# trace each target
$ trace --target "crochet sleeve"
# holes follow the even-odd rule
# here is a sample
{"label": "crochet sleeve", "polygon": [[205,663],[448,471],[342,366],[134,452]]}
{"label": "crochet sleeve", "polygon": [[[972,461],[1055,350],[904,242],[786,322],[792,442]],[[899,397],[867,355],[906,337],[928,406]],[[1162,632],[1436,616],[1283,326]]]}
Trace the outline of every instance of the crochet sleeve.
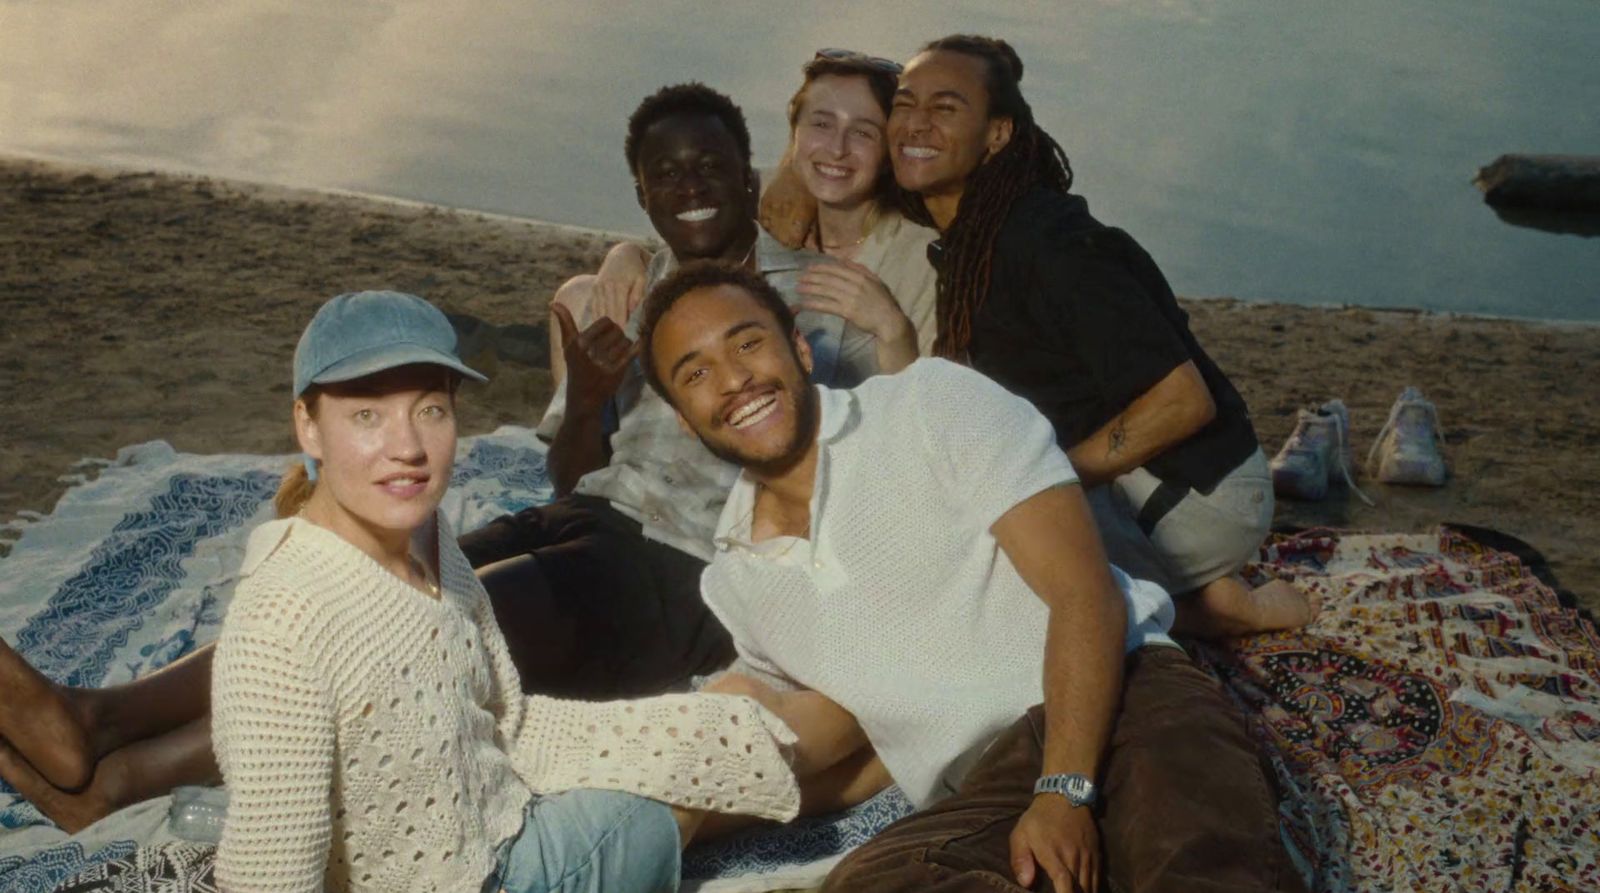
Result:
{"label": "crochet sleeve", "polygon": [[749,698],[726,695],[668,695],[648,699],[602,703],[571,701],[521,694],[521,683],[485,596],[473,612],[490,665],[494,690],[489,706],[499,719],[499,732],[515,771],[535,793],[551,793],[583,787],[622,791],[689,808],[749,814],[784,822],[798,815],[799,791],[787,758],[796,736],[778,717]]}
{"label": "crochet sleeve", "polygon": [[267,630],[225,628],[213,660],[213,735],[215,750],[231,797],[215,870],[222,890],[323,891],[331,834],[330,798],[335,742],[333,709],[316,675],[303,663],[302,656]]}
{"label": "crochet sleeve", "polygon": [[514,767],[533,791],[545,793],[578,788],[599,788],[629,792],[686,808],[748,814],[784,822],[798,815],[799,789],[785,755],[796,736],[779,718],[747,697],[713,694],[690,694],[596,704],[529,695],[509,749]]}

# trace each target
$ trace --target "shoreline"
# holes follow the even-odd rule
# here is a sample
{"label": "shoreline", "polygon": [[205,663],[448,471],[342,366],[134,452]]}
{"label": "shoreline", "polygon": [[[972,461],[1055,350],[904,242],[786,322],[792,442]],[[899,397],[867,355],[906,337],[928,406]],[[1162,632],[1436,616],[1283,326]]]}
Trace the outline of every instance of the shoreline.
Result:
{"label": "shoreline", "polygon": [[1556,328],[1600,331],[1600,320],[1555,319],[1511,316],[1494,314],[1431,309],[1419,307],[1391,307],[1353,303],[1291,303],[1262,298],[1250,298],[1227,295],[1178,295],[1182,301],[1228,302],[1261,307],[1300,307],[1331,312],[1364,311],[1376,314],[1392,314],[1411,317],[1434,317],[1446,322],[1457,321],[1507,322],[1532,326],[1546,326]]}
{"label": "shoreline", "polygon": [[[225,184],[267,201],[316,201],[320,199],[350,199],[403,210],[443,212],[513,225],[531,225],[578,238],[597,237],[613,242],[623,240],[652,241],[653,235],[550,221],[485,210],[439,204],[426,201],[349,189],[295,186],[261,181],[251,181],[156,166],[128,166],[80,161],[61,156],[8,150],[0,153],[0,166],[29,162],[58,170],[61,174],[80,173],[106,177],[127,174],[154,175],[180,181],[201,181]],[[1278,301],[1271,298],[1230,295],[1181,294],[1183,300],[1234,302],[1256,306],[1293,306],[1332,311],[1363,310],[1372,312],[1441,317],[1447,319],[1501,321],[1543,325],[1600,329],[1600,319],[1590,320],[1517,316],[1403,306],[1395,307],[1344,302],[1323,302],[1301,303]]]}
{"label": "shoreline", "polygon": [[[26,511],[49,512],[66,487],[56,480],[81,458],[112,456],[120,446],[160,438],[187,452],[291,453],[286,372],[300,328],[323,299],[342,291],[385,286],[418,293],[492,336],[472,341],[469,358],[493,380],[464,390],[462,432],[483,433],[503,423],[535,424],[550,393],[544,323],[547,300],[561,280],[593,269],[618,233],[375,196],[0,154],[0,371],[12,417],[0,459],[0,523]],[[1245,397],[1266,453],[1272,456],[1294,425],[1296,410],[1338,396],[1351,406],[1353,450],[1361,460],[1402,386],[1417,384],[1437,403],[1453,477],[1437,491],[1385,486],[1358,473],[1357,482],[1379,504],[1369,508],[1339,488],[1321,503],[1278,502],[1277,524],[1414,531],[1448,521],[1493,527],[1527,541],[1546,555],[1562,584],[1592,611],[1600,602],[1600,381],[1600,322],[1503,318],[1416,309],[1297,305],[1220,296],[1182,299],[1197,336]]]}
{"label": "shoreline", "polygon": [[0,167],[28,164],[53,169],[61,175],[87,174],[101,178],[132,174],[157,176],[177,181],[202,181],[227,185],[265,200],[314,202],[320,199],[350,199],[405,210],[440,211],[483,219],[487,221],[521,225],[530,224],[575,237],[599,237],[612,240],[648,238],[640,234],[537,219],[498,212],[451,206],[396,196],[330,187],[303,187],[263,181],[243,180],[158,166],[107,164],[75,160],[61,156],[8,150],[0,152]]}

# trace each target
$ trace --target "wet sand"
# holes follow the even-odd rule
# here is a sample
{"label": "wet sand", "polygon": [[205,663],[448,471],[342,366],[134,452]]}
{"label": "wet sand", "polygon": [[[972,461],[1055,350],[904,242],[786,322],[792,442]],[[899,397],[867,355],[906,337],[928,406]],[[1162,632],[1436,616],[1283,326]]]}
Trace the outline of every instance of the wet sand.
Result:
{"label": "wet sand", "polygon": [[[47,512],[68,486],[58,480],[81,457],[111,457],[120,446],[159,438],[189,452],[292,452],[288,421],[290,356],[301,328],[322,300],[340,291],[384,287],[416,292],[461,318],[469,360],[492,377],[490,385],[468,387],[463,404],[463,433],[481,433],[504,423],[534,424],[549,396],[544,320],[548,297],[565,277],[594,269],[612,237],[605,233],[354,196],[333,195],[193,177],[120,171],[0,158],[0,382],[8,411],[0,458],[0,521],[23,511]],[[1444,520],[1492,527],[1524,539],[1544,553],[1562,582],[1592,611],[1600,604],[1600,379],[1600,326],[1559,325],[1350,308],[1315,308],[1224,299],[1187,299],[1195,333],[1244,394],[1269,456],[1292,430],[1297,409],[1338,395],[1351,407],[1354,450],[1362,459],[1403,385],[1416,384],[1437,404],[1453,476],[1442,489],[1388,487],[1358,474],[1358,482],[1378,504],[1370,508],[1338,489],[1323,503],[1279,502],[1278,523],[1397,530],[1423,530]]]}

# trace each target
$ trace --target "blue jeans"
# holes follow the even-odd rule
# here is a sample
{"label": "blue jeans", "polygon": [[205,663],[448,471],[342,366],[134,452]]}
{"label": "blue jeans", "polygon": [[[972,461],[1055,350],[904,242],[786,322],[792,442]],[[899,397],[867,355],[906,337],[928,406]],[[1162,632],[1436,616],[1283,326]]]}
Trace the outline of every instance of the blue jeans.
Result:
{"label": "blue jeans", "polygon": [[533,798],[526,809],[523,830],[499,849],[496,873],[485,882],[485,892],[504,890],[508,893],[672,893],[678,889],[681,868],[680,833],[669,807],[659,802],[624,793],[586,789]]}

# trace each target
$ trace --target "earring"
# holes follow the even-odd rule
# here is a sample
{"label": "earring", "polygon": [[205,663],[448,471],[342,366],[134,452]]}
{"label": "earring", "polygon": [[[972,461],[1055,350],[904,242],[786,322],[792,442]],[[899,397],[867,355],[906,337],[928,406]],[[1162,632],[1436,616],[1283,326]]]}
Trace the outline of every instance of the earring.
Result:
{"label": "earring", "polygon": [[318,471],[317,462],[313,457],[308,454],[302,454],[302,463],[309,481],[315,483],[318,479]]}

